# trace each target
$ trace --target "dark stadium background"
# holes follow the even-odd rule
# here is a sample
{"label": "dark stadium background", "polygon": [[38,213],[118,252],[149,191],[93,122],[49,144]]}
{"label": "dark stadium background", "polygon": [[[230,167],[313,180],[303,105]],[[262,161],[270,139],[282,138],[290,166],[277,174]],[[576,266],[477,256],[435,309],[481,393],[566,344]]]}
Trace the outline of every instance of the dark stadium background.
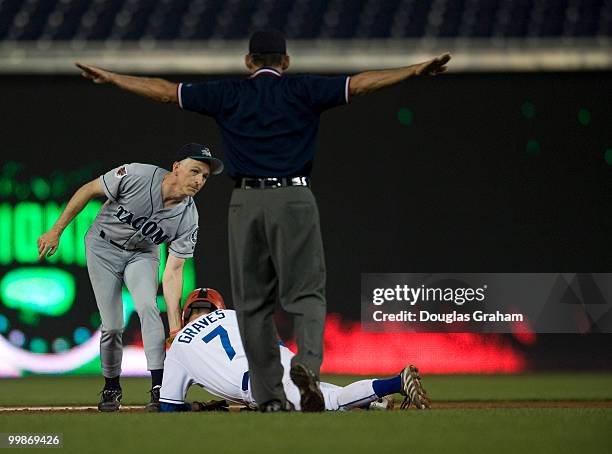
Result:
{"label": "dark stadium background", "polygon": [[[341,315],[343,322],[360,320],[360,273],[371,272],[609,272],[611,243],[612,73],[608,72],[552,73],[450,74],[434,79],[415,80],[371,96],[355,99],[351,104],[323,114],[313,176],[313,189],[319,202],[328,272],[328,312]],[[204,143],[222,157],[221,137],[213,119],[179,111],[175,105],[159,105],[109,87],[96,87],[76,75],[1,76],[2,162],[15,161],[24,164],[22,177],[47,176],[59,168],[69,171],[87,166],[93,176],[125,162],[144,162],[170,167],[174,149],[189,141]],[[226,212],[233,182],[224,176],[211,179],[197,200],[201,226],[196,257],[197,285],[218,288],[231,305],[226,228]],[[523,344],[508,335],[509,341],[527,355],[531,369],[612,367],[609,335],[538,335],[538,342]],[[245,77],[241,74],[210,77],[172,74],[166,78],[177,81],[195,81],[221,77]],[[87,280],[78,283],[91,307],[95,311]],[[290,322],[281,315],[281,335],[290,337]],[[139,328],[134,316],[130,329]],[[79,186],[73,181],[70,193]]]}

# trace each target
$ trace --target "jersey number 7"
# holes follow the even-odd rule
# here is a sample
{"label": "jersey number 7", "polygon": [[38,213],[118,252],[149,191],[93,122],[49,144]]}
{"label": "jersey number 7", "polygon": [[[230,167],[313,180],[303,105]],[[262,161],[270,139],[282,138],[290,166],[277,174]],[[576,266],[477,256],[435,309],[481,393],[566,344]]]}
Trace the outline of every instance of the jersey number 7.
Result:
{"label": "jersey number 7", "polygon": [[206,343],[211,342],[215,337],[219,336],[221,340],[221,344],[223,347],[230,361],[233,359],[236,353],[230,342],[227,330],[221,326],[217,326],[217,327],[201,339]]}

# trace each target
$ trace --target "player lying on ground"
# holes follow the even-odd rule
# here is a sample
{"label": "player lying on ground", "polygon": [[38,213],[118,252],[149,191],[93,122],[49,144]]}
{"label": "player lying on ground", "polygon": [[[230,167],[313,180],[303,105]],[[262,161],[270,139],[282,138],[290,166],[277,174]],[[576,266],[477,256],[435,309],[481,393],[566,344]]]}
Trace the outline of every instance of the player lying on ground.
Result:
{"label": "player lying on ground", "polygon": [[[227,400],[255,408],[256,403],[252,396],[249,384],[248,364],[239,332],[235,311],[226,309],[222,296],[214,289],[201,288],[193,291],[186,300],[183,311],[184,328],[176,335],[166,356],[160,402],[161,411],[167,412],[180,411],[197,411],[201,405],[184,403],[188,388],[195,383],[212,394]],[[406,408],[412,404],[418,409],[429,408],[429,401],[421,385],[417,367],[409,365],[397,376],[387,379],[372,379],[357,381],[344,387],[322,382],[320,388],[324,397],[326,410],[346,410],[365,407],[383,397],[396,393],[406,396],[401,408]],[[281,359],[284,370],[283,385],[289,404],[286,409],[300,411],[301,390],[294,384],[289,375],[291,359],[295,355],[287,348],[279,344]]]}

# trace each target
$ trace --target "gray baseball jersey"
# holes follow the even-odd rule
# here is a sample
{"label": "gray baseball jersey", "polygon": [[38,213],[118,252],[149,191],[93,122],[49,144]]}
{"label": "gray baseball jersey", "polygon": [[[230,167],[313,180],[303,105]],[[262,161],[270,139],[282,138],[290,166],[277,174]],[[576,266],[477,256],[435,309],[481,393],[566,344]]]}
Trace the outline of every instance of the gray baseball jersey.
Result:
{"label": "gray baseball jersey", "polygon": [[108,172],[100,177],[102,185],[108,199],[100,210],[92,227],[104,232],[106,238],[128,250],[150,250],[158,248],[162,242],[169,243],[169,252],[180,259],[192,257],[197,239],[198,221],[198,213],[193,199],[189,197],[177,205],[164,209],[161,194],[161,187],[164,176],[168,171],[153,165],[133,163],[123,165]]}

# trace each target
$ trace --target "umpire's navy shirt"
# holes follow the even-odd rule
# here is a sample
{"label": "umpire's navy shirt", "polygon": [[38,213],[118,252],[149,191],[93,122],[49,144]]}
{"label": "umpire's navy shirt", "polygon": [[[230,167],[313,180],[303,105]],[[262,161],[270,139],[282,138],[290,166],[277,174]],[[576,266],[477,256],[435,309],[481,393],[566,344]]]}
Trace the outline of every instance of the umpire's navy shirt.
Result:
{"label": "umpire's navy shirt", "polygon": [[178,98],[180,108],[213,117],[221,128],[224,144],[226,169],[231,177],[236,178],[245,176],[260,177],[309,176],[312,168],[320,114],[326,110],[349,102],[349,76],[334,77],[307,75],[286,76],[271,68],[261,68],[245,80],[222,80],[192,84],[182,83],[178,85]]}

